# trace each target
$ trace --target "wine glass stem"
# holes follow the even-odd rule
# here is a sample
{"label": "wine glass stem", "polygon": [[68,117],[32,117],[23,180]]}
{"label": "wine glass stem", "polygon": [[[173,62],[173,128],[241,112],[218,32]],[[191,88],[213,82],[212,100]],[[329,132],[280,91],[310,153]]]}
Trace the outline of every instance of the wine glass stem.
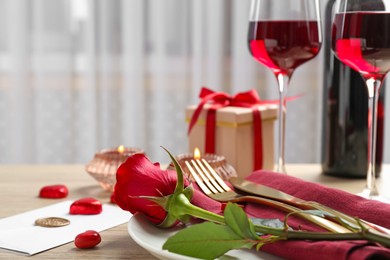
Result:
{"label": "wine glass stem", "polygon": [[367,181],[365,189],[363,192],[369,197],[380,195],[376,186],[375,164],[376,156],[376,145],[377,123],[377,113],[379,93],[382,81],[370,78],[366,79],[366,83],[368,91],[368,98],[369,96],[368,105],[368,147],[367,154],[368,158]]}
{"label": "wine glass stem", "polygon": [[285,125],[286,121],[285,118],[286,114],[285,103],[285,96],[286,94],[289,81],[289,76],[281,73],[280,73],[276,75],[278,81],[279,91],[279,99],[278,122],[279,126],[278,133],[278,155],[277,168],[277,172],[286,173],[285,164]]}

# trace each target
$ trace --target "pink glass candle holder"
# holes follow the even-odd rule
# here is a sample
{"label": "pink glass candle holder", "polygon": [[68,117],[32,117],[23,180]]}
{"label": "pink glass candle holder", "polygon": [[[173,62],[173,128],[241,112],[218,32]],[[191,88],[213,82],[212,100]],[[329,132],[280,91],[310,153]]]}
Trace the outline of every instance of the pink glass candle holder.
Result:
{"label": "pink glass candle holder", "polygon": [[119,166],[128,158],[134,154],[139,153],[144,153],[143,149],[133,148],[128,148],[121,146],[115,149],[105,149],[95,154],[94,158],[86,165],[86,170],[93,178],[97,180],[100,185],[103,189],[108,191],[113,192],[116,181],[116,172]]}
{"label": "pink glass candle holder", "polygon": [[[224,180],[228,180],[229,178],[237,176],[237,174],[234,168],[234,167],[227,163],[227,162],[224,156],[213,154],[205,154],[198,157],[196,157],[196,158],[205,159],[220,177]],[[190,179],[193,180],[191,176],[190,172],[186,165],[186,161],[190,161],[195,159],[194,154],[192,153],[187,153],[185,154],[181,154],[175,157],[182,169],[184,174]],[[171,164],[169,168],[174,170],[174,166]]]}

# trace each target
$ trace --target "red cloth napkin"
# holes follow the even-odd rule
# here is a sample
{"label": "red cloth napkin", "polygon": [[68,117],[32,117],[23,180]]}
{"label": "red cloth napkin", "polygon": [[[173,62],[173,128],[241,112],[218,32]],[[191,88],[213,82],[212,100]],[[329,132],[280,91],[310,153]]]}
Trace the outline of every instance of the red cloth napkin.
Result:
{"label": "red cloth napkin", "polygon": [[[343,212],[352,216],[356,216],[371,222],[385,227],[390,229],[390,205],[375,201],[371,201],[343,191],[326,187],[319,184],[308,182],[288,175],[266,171],[257,171],[247,177],[247,179],[279,190],[300,198],[307,200],[315,201]],[[275,243],[263,246],[261,250],[287,259],[314,259],[318,260],[325,259],[346,259],[350,260],[361,259],[390,259],[390,250],[364,241],[280,241]],[[244,208],[248,215],[261,218],[278,218],[283,221],[285,213],[265,206],[250,203]],[[221,203],[212,200],[206,197],[201,192],[195,192],[193,203],[201,207],[217,213],[221,213]],[[297,230],[300,225],[303,229],[320,231],[320,229],[308,224],[297,218],[292,218],[289,222],[290,226]]]}
{"label": "red cloth napkin", "polygon": [[[266,171],[257,171],[247,177],[247,179],[282,191],[302,199],[315,201],[345,213],[349,215],[358,217],[390,229],[390,205],[376,201],[368,200],[356,195],[335,189],[326,187],[322,185],[305,181],[288,175]],[[263,250],[276,255],[289,259],[390,259],[390,250],[373,245],[364,241],[318,241],[314,242],[302,241],[282,241],[277,243],[271,244],[264,246]],[[246,208],[246,212],[251,215],[257,216],[262,215],[263,207],[257,205],[249,204]],[[283,213],[268,210],[271,218],[278,217],[283,217]]]}

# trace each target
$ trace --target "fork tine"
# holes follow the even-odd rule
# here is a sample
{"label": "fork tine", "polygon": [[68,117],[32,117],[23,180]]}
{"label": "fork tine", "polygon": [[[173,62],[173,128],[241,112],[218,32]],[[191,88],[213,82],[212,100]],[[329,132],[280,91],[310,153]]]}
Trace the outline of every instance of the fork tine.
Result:
{"label": "fork tine", "polygon": [[227,185],[226,184],[221,178],[210,165],[205,159],[202,159],[202,160],[204,164],[208,169],[213,176],[214,178],[218,183],[225,191],[229,191],[231,190],[229,186]]}
{"label": "fork tine", "polygon": [[198,176],[200,176],[201,181],[206,184],[209,190],[211,190],[212,193],[218,193],[218,192],[210,181],[210,180],[199,167],[194,160],[191,160],[191,162],[196,171],[195,171]]}
{"label": "fork tine", "polygon": [[212,192],[210,190],[204,183],[200,178],[193,168],[192,167],[188,161],[185,161],[185,163],[191,174],[195,180],[196,182],[204,193],[208,195],[208,194],[212,194]]}
{"label": "fork tine", "polygon": [[214,192],[217,193],[221,193],[225,191],[220,187],[220,186],[210,174],[208,170],[205,167],[200,160],[197,159],[196,161],[200,168],[202,169],[203,173],[205,176],[212,184],[218,191]]}

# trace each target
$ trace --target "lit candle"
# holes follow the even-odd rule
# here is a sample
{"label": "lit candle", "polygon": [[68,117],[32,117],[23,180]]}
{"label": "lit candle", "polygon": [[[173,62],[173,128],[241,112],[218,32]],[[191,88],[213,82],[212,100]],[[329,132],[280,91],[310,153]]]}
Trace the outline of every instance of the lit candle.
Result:
{"label": "lit candle", "polygon": [[125,150],[125,147],[122,145],[120,145],[117,150],[121,155]]}
{"label": "lit candle", "polygon": [[201,155],[200,150],[196,147],[194,150],[194,156],[193,154],[194,159],[201,159]]}
{"label": "lit candle", "polygon": [[95,178],[104,189],[109,191],[113,191],[116,181],[116,172],[119,166],[128,159],[131,155],[138,153],[144,153],[144,151],[140,149],[136,148],[127,148],[121,145],[116,148],[110,149],[104,149],[99,152],[95,154],[94,158],[86,165],[86,170],[91,176]]}

